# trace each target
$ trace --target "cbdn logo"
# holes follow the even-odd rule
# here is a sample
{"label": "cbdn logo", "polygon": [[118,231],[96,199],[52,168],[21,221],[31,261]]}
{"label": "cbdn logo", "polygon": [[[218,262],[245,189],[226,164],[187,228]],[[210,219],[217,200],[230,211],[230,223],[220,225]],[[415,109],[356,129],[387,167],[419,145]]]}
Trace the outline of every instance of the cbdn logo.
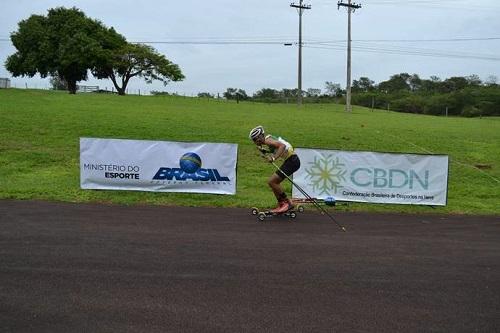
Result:
{"label": "cbdn logo", "polygon": [[416,171],[412,170],[369,168],[357,168],[352,171],[350,179],[356,185],[362,187],[387,188],[393,189],[396,188],[403,188],[414,189],[419,184],[421,188],[427,190],[429,186],[429,170],[426,170],[423,175],[419,175]]}
{"label": "cbdn logo", "polygon": [[370,187],[382,189],[382,188],[389,189],[402,188],[413,189],[419,186],[423,189],[427,190],[429,186],[429,170],[425,170],[422,174],[418,174],[415,170],[388,169],[368,167],[360,167],[351,171],[347,169],[345,164],[340,161],[339,157],[332,155],[323,155],[319,158],[315,157],[313,162],[308,163],[312,166],[306,170],[307,175],[306,179],[310,179],[310,184],[319,195],[337,193],[343,186],[347,180],[346,175],[349,171],[348,178],[354,185],[361,187]]}
{"label": "cbdn logo", "polygon": [[227,182],[230,181],[228,177],[222,176],[219,173],[218,169],[211,169],[201,168],[202,162],[200,156],[193,152],[189,152],[181,156],[178,168],[161,167],[153,178],[155,180],[169,180],[185,181],[189,180],[196,181],[223,181]]}

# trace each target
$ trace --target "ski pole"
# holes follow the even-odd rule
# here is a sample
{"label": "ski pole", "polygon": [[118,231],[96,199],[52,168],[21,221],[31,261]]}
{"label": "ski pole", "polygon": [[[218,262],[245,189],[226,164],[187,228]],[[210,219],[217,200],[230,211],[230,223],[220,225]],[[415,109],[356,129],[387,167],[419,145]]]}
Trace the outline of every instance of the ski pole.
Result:
{"label": "ski pole", "polygon": [[279,166],[278,166],[273,162],[272,161],[273,166],[283,174],[291,183],[294,186],[308,199],[315,205],[315,207],[328,216],[342,231],[346,232],[346,228],[343,226],[332,216],[313,198],[304,190],[297,184],[287,175],[283,172]]}

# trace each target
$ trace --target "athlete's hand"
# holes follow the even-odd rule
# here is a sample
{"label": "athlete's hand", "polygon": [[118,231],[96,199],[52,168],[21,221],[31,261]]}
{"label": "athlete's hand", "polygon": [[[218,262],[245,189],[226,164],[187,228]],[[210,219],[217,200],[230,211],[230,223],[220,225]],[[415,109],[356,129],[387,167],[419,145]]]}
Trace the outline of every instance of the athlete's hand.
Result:
{"label": "athlete's hand", "polygon": [[267,151],[264,147],[260,146],[258,147],[257,147],[259,151],[263,154],[266,154],[270,151]]}

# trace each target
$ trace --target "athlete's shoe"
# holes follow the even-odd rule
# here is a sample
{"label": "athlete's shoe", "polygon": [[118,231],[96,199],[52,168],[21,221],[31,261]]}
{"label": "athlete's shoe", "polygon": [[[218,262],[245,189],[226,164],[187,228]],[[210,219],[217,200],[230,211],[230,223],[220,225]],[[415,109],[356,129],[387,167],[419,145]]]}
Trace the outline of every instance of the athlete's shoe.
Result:
{"label": "athlete's shoe", "polygon": [[285,203],[287,202],[280,201],[279,203],[278,201],[278,206],[270,211],[271,213],[278,214],[286,211],[287,204]]}
{"label": "athlete's shoe", "polygon": [[271,211],[276,214],[281,214],[286,212],[291,209],[291,206],[288,201],[282,201],[278,207],[275,209]]}

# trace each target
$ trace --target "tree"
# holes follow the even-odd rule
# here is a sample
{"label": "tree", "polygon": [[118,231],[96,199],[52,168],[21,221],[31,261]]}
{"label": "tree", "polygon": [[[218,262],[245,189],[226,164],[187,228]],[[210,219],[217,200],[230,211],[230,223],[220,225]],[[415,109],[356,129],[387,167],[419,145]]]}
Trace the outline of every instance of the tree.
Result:
{"label": "tree", "polygon": [[270,88],[264,88],[254,93],[253,98],[256,99],[264,100],[268,102],[273,101],[275,101],[279,100],[280,95],[278,91],[274,89]]}
{"label": "tree", "polygon": [[422,81],[418,74],[412,74],[408,80],[408,83],[411,91],[415,92],[420,90],[422,87]]}
{"label": "tree", "polygon": [[473,75],[467,76],[466,79],[469,86],[477,87],[481,85],[482,84],[482,80],[480,79],[478,75],[474,74]]}
{"label": "tree", "polygon": [[332,97],[340,97],[343,95],[344,91],[341,87],[341,85],[337,83],[334,83],[327,81],[325,83],[325,89],[327,94]]}
{"label": "tree", "polygon": [[432,80],[433,79],[427,80],[428,79],[423,79],[421,82],[420,88],[419,90],[420,92],[429,93],[434,93],[437,89],[438,84],[437,82]]}
{"label": "tree", "polygon": [[496,87],[498,84],[498,77],[494,75],[490,75],[485,82],[485,85],[491,87]]}
{"label": "tree", "polygon": [[464,77],[451,77],[447,79],[443,82],[443,83],[441,91],[445,93],[449,93],[449,92],[461,90],[468,86],[468,80]]}
{"label": "tree", "polygon": [[223,97],[229,100],[235,100],[236,98],[236,94],[238,90],[237,88],[227,88],[226,92],[223,93]]}
{"label": "tree", "polygon": [[127,43],[120,48],[112,52],[112,55],[106,52],[98,59],[100,60],[92,70],[93,75],[97,78],[101,79],[108,78],[112,81],[119,95],[125,95],[126,89],[130,79],[134,77],[142,77],[147,83],[151,83],[156,80],[163,82],[165,86],[171,81],[180,81],[185,78],[177,64],[174,64],[163,55],[158,53],[153,47],[147,45]]}
{"label": "tree", "polygon": [[365,92],[372,91],[374,88],[374,81],[371,80],[367,77],[360,77],[360,79],[358,80],[353,80],[352,87],[353,92]]}
{"label": "tree", "polygon": [[409,83],[411,76],[407,73],[399,73],[401,74],[392,75],[388,81],[381,82],[378,87],[379,87],[379,90],[389,92],[387,93],[397,92],[402,90],[409,91],[410,89],[410,83]]}
{"label": "tree", "polygon": [[27,76],[32,77],[38,73],[44,78],[48,76],[58,77],[66,82],[70,93],[76,93],[76,85],[78,81],[87,79],[88,70],[94,67],[97,60],[110,54],[111,50],[126,42],[124,37],[115,32],[113,28],[108,29],[100,22],[89,18],[81,11],[76,8],[67,9],[60,7],[48,11],[47,16],[33,15],[27,19],[19,22],[17,31],[11,34],[11,40],[17,51],[8,57],[5,66],[15,76]]}
{"label": "tree", "polygon": [[202,98],[214,98],[214,95],[211,94],[207,92],[200,92],[202,93],[198,93],[197,96],[197,97]]}
{"label": "tree", "polygon": [[290,89],[285,88],[280,91],[280,93],[281,97],[286,99],[291,98],[296,98],[298,95],[298,88]]}
{"label": "tree", "polygon": [[249,98],[247,94],[244,89],[231,88],[227,88],[226,92],[223,93],[223,97],[229,100],[236,100],[238,104],[240,100],[246,100]]}
{"label": "tree", "polygon": [[309,88],[308,90],[307,88],[306,95],[307,97],[312,98],[319,97],[321,94],[321,89],[315,88]]}

